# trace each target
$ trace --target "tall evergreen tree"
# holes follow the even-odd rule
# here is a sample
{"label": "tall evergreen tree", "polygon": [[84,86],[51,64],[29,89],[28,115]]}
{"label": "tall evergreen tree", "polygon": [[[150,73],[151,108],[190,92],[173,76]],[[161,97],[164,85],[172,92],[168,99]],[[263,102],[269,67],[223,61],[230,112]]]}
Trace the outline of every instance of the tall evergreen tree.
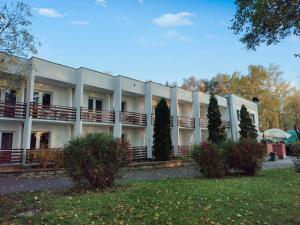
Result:
{"label": "tall evergreen tree", "polygon": [[153,153],[156,159],[161,161],[165,161],[170,159],[172,148],[171,134],[170,123],[170,110],[165,99],[161,99],[157,106],[155,110],[154,132],[154,149]]}
{"label": "tall evergreen tree", "polygon": [[222,127],[221,113],[220,113],[219,109],[218,102],[215,96],[212,94],[210,97],[207,114],[208,122],[208,129],[209,135],[208,140],[212,142],[213,143],[219,143],[225,140],[225,135],[224,130]]}
{"label": "tall evergreen tree", "polygon": [[254,125],[249,113],[245,105],[243,105],[241,106],[240,115],[240,123],[239,125],[240,129],[239,134],[240,132],[240,138],[249,138],[256,139],[258,135],[257,132],[255,125]]}

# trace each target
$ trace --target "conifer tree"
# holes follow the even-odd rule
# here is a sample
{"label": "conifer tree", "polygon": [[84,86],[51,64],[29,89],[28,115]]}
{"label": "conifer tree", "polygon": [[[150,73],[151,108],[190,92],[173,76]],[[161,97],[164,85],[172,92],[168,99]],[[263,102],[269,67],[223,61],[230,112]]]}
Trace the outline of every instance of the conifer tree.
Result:
{"label": "conifer tree", "polygon": [[245,138],[249,138],[256,139],[258,135],[257,132],[255,125],[254,125],[249,113],[245,105],[243,105],[241,106],[240,115],[240,123],[239,125],[240,129],[239,134],[240,132],[240,139]]}
{"label": "conifer tree", "polygon": [[213,143],[219,143],[224,141],[225,139],[225,135],[224,130],[222,127],[221,113],[220,113],[219,109],[218,102],[215,96],[212,94],[210,97],[207,114],[208,122],[208,129],[209,135],[208,140]]}
{"label": "conifer tree", "polygon": [[161,161],[165,161],[170,159],[172,148],[171,134],[170,125],[170,110],[165,99],[161,99],[157,106],[155,110],[154,132],[154,149],[153,153],[156,159]]}

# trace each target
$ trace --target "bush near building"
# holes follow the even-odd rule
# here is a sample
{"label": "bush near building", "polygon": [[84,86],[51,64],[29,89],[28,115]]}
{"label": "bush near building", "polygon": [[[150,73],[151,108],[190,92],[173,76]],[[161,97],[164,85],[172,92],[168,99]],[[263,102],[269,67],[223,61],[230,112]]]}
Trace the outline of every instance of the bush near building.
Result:
{"label": "bush near building", "polygon": [[96,188],[104,188],[112,186],[119,168],[126,165],[128,162],[128,147],[125,143],[120,143],[118,139],[115,139],[109,135],[104,133],[98,133],[94,134],[91,134],[71,140],[64,148],[64,162],[66,171],[75,182],[80,186],[88,186]]}

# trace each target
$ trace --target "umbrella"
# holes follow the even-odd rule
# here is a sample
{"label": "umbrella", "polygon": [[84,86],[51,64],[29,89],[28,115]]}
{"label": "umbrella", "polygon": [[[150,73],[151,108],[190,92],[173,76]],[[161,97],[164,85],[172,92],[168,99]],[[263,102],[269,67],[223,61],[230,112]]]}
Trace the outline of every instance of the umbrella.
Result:
{"label": "umbrella", "polygon": [[278,129],[270,129],[263,132],[263,134],[265,139],[287,139],[292,135],[282,130]]}

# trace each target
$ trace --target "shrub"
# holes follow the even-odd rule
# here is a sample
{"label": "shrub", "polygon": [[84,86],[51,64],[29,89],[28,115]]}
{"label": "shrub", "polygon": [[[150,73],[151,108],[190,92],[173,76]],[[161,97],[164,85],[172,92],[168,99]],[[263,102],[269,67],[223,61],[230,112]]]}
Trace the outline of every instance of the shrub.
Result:
{"label": "shrub", "polygon": [[245,139],[238,140],[240,141],[236,143],[231,141],[224,145],[224,156],[226,169],[229,173],[231,169],[236,172],[240,172],[246,175],[250,176],[254,176],[261,167],[262,162],[266,154],[266,148],[264,144],[258,143],[256,140],[249,138]]}
{"label": "shrub", "polygon": [[119,143],[119,140],[113,139],[110,135],[101,133],[103,134],[91,134],[71,140],[64,148],[64,160],[66,171],[78,185],[83,185],[88,184],[92,187],[99,188],[104,188],[112,186],[119,168],[125,165],[128,161],[128,148],[126,144]]}
{"label": "shrub", "polygon": [[215,144],[204,142],[199,145],[194,145],[193,150],[193,158],[196,162],[198,165],[200,169],[200,171],[205,177],[210,178],[220,178],[224,177],[224,172],[223,155],[221,149]]}
{"label": "shrub", "polygon": [[291,149],[292,151],[292,156],[295,156],[296,158],[300,158],[300,142],[293,144]]}

